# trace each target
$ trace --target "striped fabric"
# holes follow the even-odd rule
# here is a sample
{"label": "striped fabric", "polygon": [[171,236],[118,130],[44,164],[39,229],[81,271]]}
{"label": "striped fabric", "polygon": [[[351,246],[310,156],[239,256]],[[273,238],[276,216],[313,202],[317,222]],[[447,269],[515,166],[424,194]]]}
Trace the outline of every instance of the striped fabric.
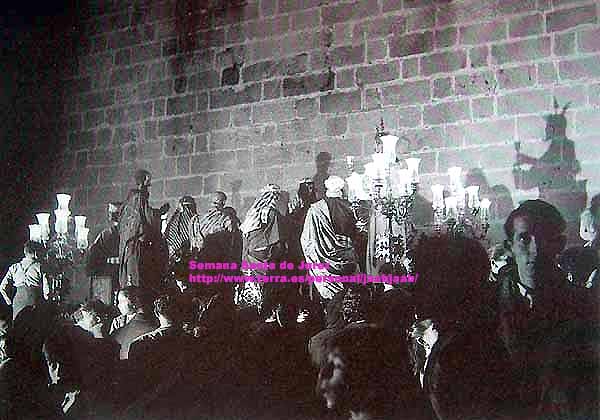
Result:
{"label": "striped fabric", "polygon": [[164,236],[168,246],[169,254],[170,259],[185,247],[189,247],[190,233],[190,222],[192,218],[196,214],[195,209],[195,205],[180,204],[180,207],[175,211],[169,221],[168,221]]}

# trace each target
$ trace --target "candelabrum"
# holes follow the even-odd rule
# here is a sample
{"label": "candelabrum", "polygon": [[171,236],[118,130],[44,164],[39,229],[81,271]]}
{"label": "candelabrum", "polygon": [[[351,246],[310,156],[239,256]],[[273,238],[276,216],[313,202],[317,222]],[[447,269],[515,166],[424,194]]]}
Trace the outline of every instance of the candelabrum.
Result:
{"label": "candelabrum", "polygon": [[437,184],[431,187],[433,197],[432,202],[434,219],[433,223],[434,229],[437,233],[444,232],[453,236],[469,236],[480,240],[486,238],[489,227],[489,211],[491,203],[487,198],[480,200],[479,195],[480,186],[474,185],[464,187],[461,180],[462,169],[458,167],[451,167],[448,171],[450,182],[447,195],[444,194],[446,189],[443,185]]}
{"label": "candelabrum", "polygon": [[[376,130],[375,145],[375,152],[372,156],[372,161],[365,165],[364,175],[358,174],[354,169],[354,156],[347,156],[346,162],[351,175],[346,179],[348,186],[348,197],[352,204],[356,216],[356,211],[369,202],[371,212],[375,212],[375,217],[384,216],[386,227],[383,233],[369,232],[374,235],[375,245],[374,257],[378,259],[384,259],[386,263],[397,264],[402,262],[409,253],[414,231],[411,220],[411,212],[418,188],[419,158],[409,158],[405,160],[406,167],[397,160],[396,153],[396,145],[399,138],[386,132],[384,128],[383,119]],[[369,222],[358,217],[359,227],[365,230]]]}
{"label": "candelabrum", "polygon": [[[57,194],[58,207],[54,212],[55,216],[54,233],[52,232],[50,223],[51,213],[36,213],[37,224],[29,225],[29,239],[41,245],[39,257],[43,263],[45,273],[48,277],[50,287],[48,299],[57,303],[61,303],[69,288],[69,280],[66,273],[73,264],[81,261],[88,246],[88,240],[89,228],[85,227],[86,216],[76,216],[72,217],[69,209],[70,195],[66,194]],[[74,220],[74,230],[70,231],[71,220]]]}

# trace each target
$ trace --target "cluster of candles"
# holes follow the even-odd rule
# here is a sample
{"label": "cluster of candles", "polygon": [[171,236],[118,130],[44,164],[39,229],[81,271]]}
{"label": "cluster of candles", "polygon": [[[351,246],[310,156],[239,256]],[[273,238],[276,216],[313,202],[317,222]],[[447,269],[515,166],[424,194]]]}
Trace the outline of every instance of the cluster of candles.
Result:
{"label": "cluster of candles", "polygon": [[[369,200],[375,198],[376,193],[375,188],[381,187],[380,196],[387,196],[389,192],[393,198],[398,198],[410,196],[413,192],[414,187],[419,181],[419,172],[420,158],[411,158],[405,159],[406,168],[401,168],[396,162],[396,144],[399,138],[392,135],[384,135],[380,137],[383,151],[372,154],[372,162],[367,163],[364,167],[365,170],[363,175],[359,174],[353,170],[351,174],[346,180],[348,187],[348,198],[350,201]],[[353,169],[354,165],[354,156],[346,156],[346,162],[348,167]]]}
{"label": "cluster of candles", "polygon": [[469,208],[473,214],[478,214],[482,222],[486,223],[489,218],[489,212],[491,201],[486,198],[480,200],[479,195],[479,186],[474,185],[464,188],[461,178],[462,170],[460,167],[451,167],[448,171],[450,181],[449,188],[449,195],[444,197],[445,186],[436,184],[431,187],[433,197],[432,204],[436,218],[435,223],[437,224],[444,220],[438,219],[453,220],[458,220],[460,216],[464,215],[465,208]]}
{"label": "cluster of candles", "polygon": [[[54,210],[55,218],[54,228],[58,237],[66,237],[68,233],[68,223],[71,212],[69,209],[69,204],[71,196],[67,194],[57,194],[58,209]],[[50,240],[50,213],[38,213],[36,216],[38,224],[29,225],[29,232],[30,240],[37,242],[46,242]],[[77,244],[77,248],[85,250],[88,246],[88,240],[89,228],[85,227],[86,220],[86,216],[79,216],[74,216],[75,224],[75,236]]]}

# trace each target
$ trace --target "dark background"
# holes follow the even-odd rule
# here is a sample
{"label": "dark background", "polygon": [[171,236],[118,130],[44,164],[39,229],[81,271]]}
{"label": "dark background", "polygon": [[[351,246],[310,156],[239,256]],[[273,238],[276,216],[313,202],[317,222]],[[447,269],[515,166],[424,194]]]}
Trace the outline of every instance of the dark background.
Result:
{"label": "dark background", "polygon": [[60,62],[69,47],[69,42],[55,42],[60,34],[67,30],[73,22],[74,11],[77,5],[72,1],[32,2],[3,1],[0,19],[0,28],[2,35],[0,47],[0,157],[0,189],[3,198],[0,202],[0,264],[2,272],[6,271],[7,265],[22,254],[21,244],[28,239],[28,224],[34,223],[35,211],[55,208],[52,180],[48,177],[60,151],[63,139],[57,138],[56,121],[63,109],[60,85]]}

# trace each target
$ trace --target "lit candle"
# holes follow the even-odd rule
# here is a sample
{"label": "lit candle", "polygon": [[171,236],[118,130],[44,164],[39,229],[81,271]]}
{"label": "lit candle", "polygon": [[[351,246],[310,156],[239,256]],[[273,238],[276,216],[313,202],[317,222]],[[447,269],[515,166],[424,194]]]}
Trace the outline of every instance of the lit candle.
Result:
{"label": "lit candle", "polygon": [[480,205],[480,215],[481,219],[484,223],[488,221],[489,217],[489,210],[491,205],[491,201],[489,199],[485,198],[481,200]]}
{"label": "lit candle", "polygon": [[389,164],[395,163],[396,159],[396,145],[399,138],[396,136],[387,134],[381,137],[380,138],[382,142],[383,146],[383,154],[385,157],[385,161]]}
{"label": "lit candle", "polygon": [[348,187],[348,201],[355,201],[360,200],[360,197],[365,195],[361,191],[363,188],[363,183],[362,176],[355,172],[352,173],[346,180]]}
{"label": "lit candle", "polygon": [[49,223],[50,215],[49,213],[39,213],[35,215],[37,219],[41,229],[41,240],[46,241],[49,239],[50,233],[50,227]]}
{"label": "lit candle", "polygon": [[64,210],[68,210],[69,208],[69,204],[71,197],[70,195],[66,194],[57,194],[58,208],[59,209]]}
{"label": "lit candle", "polygon": [[455,195],[457,203],[457,207],[461,210],[465,208],[466,203],[465,196],[465,189],[461,187],[456,190],[456,194]]}
{"label": "lit candle", "polygon": [[76,236],[77,242],[77,247],[82,250],[83,250],[87,249],[88,245],[88,240],[89,228],[83,227],[82,227],[77,230]]}
{"label": "lit candle", "polygon": [[86,216],[78,215],[74,217],[75,221],[75,225],[76,231],[77,231],[85,227],[86,220]]}
{"label": "lit candle", "polygon": [[449,219],[454,218],[452,219],[456,219],[458,214],[457,205],[457,198],[454,196],[449,197],[445,198],[446,216]]}
{"label": "lit candle", "polygon": [[407,165],[410,177],[410,182],[415,183],[419,182],[418,181],[419,171],[419,167],[421,159],[419,158],[409,158],[405,160],[405,161]]}
{"label": "lit candle", "polygon": [[378,176],[378,169],[375,163],[376,162],[370,162],[366,164],[365,164],[364,168],[365,174],[368,178],[373,179],[377,178]]}
{"label": "lit candle", "polygon": [[433,194],[432,203],[433,210],[442,209],[444,208],[444,186],[439,184],[436,184],[431,186],[432,194]]}
{"label": "lit candle", "polygon": [[479,196],[479,188],[481,187],[474,185],[466,187],[466,191],[468,196],[468,207],[472,209],[476,209],[480,207]]}
{"label": "lit candle", "polygon": [[42,236],[41,226],[38,224],[33,224],[28,226],[29,228],[29,240],[37,242],[41,242],[41,234]]}
{"label": "lit candle", "polygon": [[408,189],[410,188],[409,169],[404,169],[397,168],[393,170],[393,174],[392,197],[397,198],[402,197],[408,195]]}
{"label": "lit candle", "polygon": [[70,214],[69,210],[58,209],[54,211],[56,217],[55,226],[55,230],[57,234],[65,235],[68,231],[68,218]]}

